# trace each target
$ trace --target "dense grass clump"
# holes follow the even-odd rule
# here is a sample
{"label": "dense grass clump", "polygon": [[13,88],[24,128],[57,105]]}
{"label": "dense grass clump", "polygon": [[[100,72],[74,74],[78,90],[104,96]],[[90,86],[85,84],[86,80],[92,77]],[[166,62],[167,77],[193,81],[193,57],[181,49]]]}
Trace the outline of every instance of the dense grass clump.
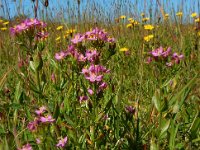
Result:
{"label": "dense grass clump", "polygon": [[[21,17],[10,19],[1,18],[0,22],[0,125],[0,150],[12,149],[28,150],[37,149],[43,150],[48,149],[130,149],[144,150],[187,149],[191,150],[200,148],[200,111],[200,89],[199,84],[200,78],[199,74],[200,66],[200,21],[197,13],[192,13],[188,22],[183,20],[184,16],[182,11],[167,15],[159,3],[161,15],[158,19],[151,17],[151,13],[144,13],[136,16],[129,13],[116,13],[115,19],[101,20],[96,19],[91,20],[91,14],[80,15],[74,16],[80,22],[60,20],[54,20],[48,18],[48,11],[43,19]],[[94,14],[94,18],[99,16]],[[47,2],[44,3],[48,7]]]}

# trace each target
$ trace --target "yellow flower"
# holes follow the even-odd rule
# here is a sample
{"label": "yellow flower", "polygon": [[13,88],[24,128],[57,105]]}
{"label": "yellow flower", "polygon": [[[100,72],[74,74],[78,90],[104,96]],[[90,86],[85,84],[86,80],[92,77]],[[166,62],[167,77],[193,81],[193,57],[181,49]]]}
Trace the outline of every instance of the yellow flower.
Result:
{"label": "yellow flower", "polygon": [[8,29],[5,27],[1,28],[0,28],[3,32],[4,31]]}
{"label": "yellow flower", "polygon": [[126,27],[128,28],[132,28],[133,26],[133,24],[129,23],[131,24],[127,24]]}
{"label": "yellow flower", "polygon": [[198,18],[196,19],[195,20],[196,23],[200,22],[200,18]]}
{"label": "yellow flower", "polygon": [[128,21],[130,21],[130,22],[135,20],[133,18],[129,18]]}
{"label": "yellow flower", "polygon": [[183,13],[182,12],[178,12],[177,11],[176,16],[182,17]]}
{"label": "yellow flower", "polygon": [[59,37],[56,38],[55,41],[60,41],[61,39],[60,35]]}
{"label": "yellow flower", "polygon": [[191,16],[193,18],[195,18],[197,15],[197,13],[192,13]]}
{"label": "yellow flower", "polygon": [[76,32],[76,30],[74,29],[70,29],[66,31],[66,34],[71,34]]}
{"label": "yellow flower", "polygon": [[119,51],[124,52],[128,51],[129,49],[125,47],[122,48],[121,47]]}
{"label": "yellow flower", "polygon": [[134,25],[136,25],[141,24],[137,21],[134,21]]}
{"label": "yellow flower", "polygon": [[122,19],[125,19],[126,17],[127,16],[123,15],[119,17]]}
{"label": "yellow flower", "polygon": [[155,36],[151,34],[152,35],[145,36],[144,39],[147,43],[148,42]]}
{"label": "yellow flower", "polygon": [[4,22],[2,21],[4,20],[0,19],[0,23]]}
{"label": "yellow flower", "polygon": [[141,16],[144,17],[146,15],[143,13],[141,13]]}
{"label": "yellow flower", "polygon": [[197,34],[200,38],[200,30]]}
{"label": "yellow flower", "polygon": [[149,21],[149,18],[143,18],[142,21],[143,22]]}
{"label": "yellow flower", "polygon": [[58,30],[62,30],[63,28],[63,26],[59,26],[55,29]]}
{"label": "yellow flower", "polygon": [[166,19],[168,16],[169,18],[169,14],[165,14]]}
{"label": "yellow flower", "polygon": [[150,30],[154,29],[154,26],[153,26],[149,24],[148,25],[144,25],[144,29],[146,30]]}
{"label": "yellow flower", "polygon": [[7,21],[2,24],[4,25],[8,25],[9,23],[9,21]]}
{"label": "yellow flower", "polygon": [[166,20],[169,18],[169,14],[165,14],[164,17],[165,21]]}

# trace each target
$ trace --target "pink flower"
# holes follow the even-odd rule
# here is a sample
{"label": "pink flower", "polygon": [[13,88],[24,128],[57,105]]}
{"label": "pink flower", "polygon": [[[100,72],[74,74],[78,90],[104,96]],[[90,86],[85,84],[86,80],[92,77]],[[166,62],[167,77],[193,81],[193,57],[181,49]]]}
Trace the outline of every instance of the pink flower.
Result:
{"label": "pink flower", "polygon": [[60,52],[55,54],[55,59],[57,60],[61,60],[65,58],[66,57],[66,53],[62,51]]}
{"label": "pink flower", "polygon": [[90,73],[90,76],[86,76],[85,78],[91,82],[93,83],[94,82],[98,82],[102,81],[103,77],[103,75],[98,75],[94,73]]}
{"label": "pink flower", "polygon": [[126,106],[125,109],[126,112],[132,114],[136,113],[135,112],[135,108],[134,108],[131,106]]}
{"label": "pink flower", "polygon": [[103,90],[107,87],[107,83],[106,82],[102,82],[99,87],[99,90]]}
{"label": "pink flower", "polygon": [[103,78],[103,74],[105,73],[109,73],[110,71],[111,70],[107,70],[104,66],[98,65],[96,65],[92,64],[88,69],[84,68],[82,70],[82,74],[84,74],[85,78],[88,80],[93,83],[96,82],[101,82]]}
{"label": "pink flower", "polygon": [[88,100],[88,97],[86,96],[80,96],[79,99],[80,102]]}
{"label": "pink flower", "polygon": [[162,53],[162,56],[166,58],[167,57],[171,54],[171,47],[168,47],[167,50]]}
{"label": "pink flower", "polygon": [[94,92],[91,88],[87,88],[89,89],[87,90],[90,95],[93,95],[94,93]]}
{"label": "pink flower", "polygon": [[88,61],[92,63],[98,60],[99,58],[99,53],[95,50],[87,50],[85,54],[86,57]]}
{"label": "pink flower", "polygon": [[56,146],[62,148],[66,146],[64,145],[66,145],[68,140],[67,135],[65,138],[61,138]]}
{"label": "pink flower", "polygon": [[37,130],[38,125],[40,121],[39,122],[38,118],[35,118],[34,121],[29,122],[27,126],[27,127],[29,130],[29,131],[33,132]]}
{"label": "pink flower", "polygon": [[164,50],[161,46],[160,48],[158,48],[150,52],[151,53],[153,57],[157,57],[162,56]]}
{"label": "pink flower", "polygon": [[17,150],[33,150],[30,144],[29,143],[25,145],[20,149]]}
{"label": "pink flower", "polygon": [[150,57],[148,57],[146,61],[147,64],[150,64],[152,62],[152,58]]}
{"label": "pink flower", "polygon": [[46,107],[44,106],[43,106],[39,108],[40,109],[35,111],[35,112],[37,115],[41,115],[46,111]]}
{"label": "pink flower", "polygon": [[55,119],[53,119],[51,115],[47,115],[46,117],[40,117],[40,121],[43,123],[51,123],[55,121]]}
{"label": "pink flower", "polygon": [[38,138],[36,138],[36,143],[39,144],[41,143],[41,140]]}
{"label": "pink flower", "polygon": [[83,54],[78,54],[78,56],[77,60],[80,62],[85,62],[86,60],[86,56],[85,58]]}
{"label": "pink flower", "polygon": [[74,39],[71,40],[72,43],[75,44],[82,42],[85,38],[84,35],[82,35],[78,33],[78,34],[75,35]]}
{"label": "pink flower", "polygon": [[180,59],[181,61],[184,57],[181,53],[181,55],[176,54],[178,53],[173,53],[172,57],[172,61],[173,59],[177,65],[178,64],[180,63]]}

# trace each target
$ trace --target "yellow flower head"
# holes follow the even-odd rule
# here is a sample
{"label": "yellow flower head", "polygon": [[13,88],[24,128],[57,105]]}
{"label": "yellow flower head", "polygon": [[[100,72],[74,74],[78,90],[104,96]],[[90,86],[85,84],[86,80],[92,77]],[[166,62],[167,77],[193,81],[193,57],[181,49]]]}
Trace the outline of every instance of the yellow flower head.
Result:
{"label": "yellow flower head", "polygon": [[167,19],[169,16],[169,14],[166,13],[165,16]]}
{"label": "yellow flower head", "polygon": [[9,23],[9,21],[7,21],[2,24],[4,25],[8,25]]}
{"label": "yellow flower head", "polygon": [[128,28],[132,28],[133,26],[133,24],[129,23],[131,24],[127,24],[126,27]]}
{"label": "yellow flower head", "polygon": [[191,16],[193,18],[195,18],[197,15],[197,13],[192,13]]}
{"label": "yellow flower head", "polygon": [[148,25],[144,25],[144,29],[147,30],[153,30],[154,28],[154,26],[149,24]]}
{"label": "yellow flower head", "polygon": [[150,19],[146,17],[147,18],[143,18],[142,21],[143,22],[149,21]]}
{"label": "yellow flower head", "polygon": [[145,36],[144,39],[147,43],[148,42],[155,36],[151,34],[152,35]]}
{"label": "yellow flower head", "polygon": [[182,17],[183,13],[182,12],[178,12],[177,11],[176,16]]}
{"label": "yellow flower head", "polygon": [[137,21],[134,21],[134,25],[136,25],[141,24]]}
{"label": "yellow flower head", "polygon": [[76,30],[74,29],[70,29],[66,31],[66,34],[71,34],[76,32]]}
{"label": "yellow flower head", "polygon": [[199,23],[200,22],[200,18],[198,18],[194,20],[196,21],[194,22]]}
{"label": "yellow flower head", "polygon": [[63,28],[63,26],[59,26],[55,29],[58,30],[62,30]]}
{"label": "yellow flower head", "polygon": [[2,21],[4,20],[0,19],[0,23],[4,22]]}
{"label": "yellow flower head", "polygon": [[61,40],[61,37],[60,36],[56,38],[55,41],[57,41],[57,42]]}
{"label": "yellow flower head", "polygon": [[1,28],[0,29],[2,31],[4,31],[8,29],[5,27]]}
{"label": "yellow flower head", "polygon": [[120,16],[120,19],[125,19],[126,17],[127,16],[124,15]]}
{"label": "yellow flower head", "polygon": [[200,30],[197,34],[200,38]]}
{"label": "yellow flower head", "polygon": [[129,23],[130,22],[135,20],[132,18],[128,18]]}
{"label": "yellow flower head", "polygon": [[119,51],[124,52],[128,51],[129,49],[125,47],[122,48],[121,47]]}
{"label": "yellow flower head", "polygon": [[141,16],[144,17],[146,15],[143,13],[141,13]]}

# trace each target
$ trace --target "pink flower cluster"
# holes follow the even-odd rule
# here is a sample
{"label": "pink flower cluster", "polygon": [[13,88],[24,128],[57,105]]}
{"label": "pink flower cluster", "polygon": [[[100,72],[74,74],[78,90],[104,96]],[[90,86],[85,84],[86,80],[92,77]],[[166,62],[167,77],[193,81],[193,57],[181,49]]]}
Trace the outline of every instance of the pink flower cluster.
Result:
{"label": "pink flower cluster", "polygon": [[102,82],[103,76],[103,74],[111,72],[109,71],[111,70],[107,70],[104,66],[91,64],[92,65],[88,68],[83,68],[82,70],[82,74],[84,74],[85,78],[91,82],[92,83],[97,82],[95,83],[99,83]]}
{"label": "pink flower cluster", "polygon": [[[95,89],[89,88],[88,89],[88,94],[92,96],[95,92],[97,95],[101,95],[103,90],[107,87],[107,83],[103,81],[104,75],[110,72],[109,70],[99,64],[100,56],[100,52],[99,52],[94,48],[86,50],[86,48],[85,47],[78,44],[79,43],[87,41],[96,41],[98,42],[94,42],[94,47],[100,47],[105,45],[103,44],[107,42],[111,43],[115,43],[115,39],[114,38],[110,38],[107,33],[103,30],[98,28],[96,28],[91,31],[89,31],[83,34],[76,34],[74,38],[71,41],[72,44],[67,47],[69,48],[65,51],[61,51],[55,54],[55,59],[59,61],[64,59],[68,56],[72,56],[79,63],[81,62],[87,64],[85,65],[89,67],[82,68],[81,72],[84,76],[86,80],[88,80],[91,84],[95,84]],[[80,102],[88,100],[88,96],[84,95],[83,96],[79,96],[79,100]]]}
{"label": "pink flower cluster", "polygon": [[85,54],[82,53],[77,50],[74,45],[70,45],[66,51],[61,51],[55,54],[55,59],[59,61],[64,59],[65,58],[70,55],[75,58],[78,62],[85,62],[87,61],[91,63],[98,61],[99,57],[99,53],[95,50],[89,49],[91,50],[86,50]]}
{"label": "pink flower cluster", "polygon": [[95,28],[91,31],[89,31],[84,34],[79,34],[81,33],[76,34],[74,38],[70,41],[74,44],[77,44],[81,42],[86,40],[91,41],[95,41],[99,40],[101,41],[108,42],[112,43],[115,42],[115,39],[110,37],[109,36],[105,31],[96,27],[97,28]]}
{"label": "pink flower cluster", "polygon": [[[152,62],[153,60],[158,61],[165,61],[167,66],[173,66],[175,64],[179,64],[180,62],[184,57],[181,53],[179,56],[177,52],[176,54],[176,52],[172,54],[171,48],[169,47],[168,46],[167,50],[163,50],[165,49],[162,47],[160,47],[156,49],[151,51],[150,53],[149,51],[150,56],[147,58],[147,62],[148,64]],[[169,60],[170,60],[170,62],[166,62]]]}
{"label": "pink flower cluster", "polygon": [[56,146],[60,148],[64,148],[67,143],[68,139],[67,135],[65,138],[61,138]]}
{"label": "pink flower cluster", "polygon": [[20,24],[15,26],[11,28],[10,29],[10,33],[13,35],[17,35],[25,31],[25,32],[29,30],[31,30],[36,28],[41,29],[46,27],[46,23],[43,22],[37,19],[27,19],[25,20],[21,23]]}
{"label": "pink flower cluster", "polygon": [[[110,70],[106,69],[104,66],[92,64],[87,68],[83,68],[81,73],[86,77],[84,78],[90,81],[90,83],[96,84],[98,88],[96,92],[97,94],[101,92],[108,86],[106,82],[103,81],[103,78],[105,74],[110,73]],[[94,93],[94,91],[90,88],[88,88],[88,93],[91,95],[95,94]]]}
{"label": "pink flower cluster", "polygon": [[46,115],[43,114],[47,111],[45,106],[43,106],[39,108],[40,109],[35,111],[35,112],[37,115],[37,117],[35,117],[34,121],[29,122],[27,128],[31,131],[33,132],[36,131],[38,126],[43,123],[43,124],[52,123],[56,120],[54,119],[53,119],[51,115],[48,114]]}
{"label": "pink flower cluster", "polygon": [[19,149],[17,150],[33,150],[33,149],[29,143],[25,145],[21,148]]}

